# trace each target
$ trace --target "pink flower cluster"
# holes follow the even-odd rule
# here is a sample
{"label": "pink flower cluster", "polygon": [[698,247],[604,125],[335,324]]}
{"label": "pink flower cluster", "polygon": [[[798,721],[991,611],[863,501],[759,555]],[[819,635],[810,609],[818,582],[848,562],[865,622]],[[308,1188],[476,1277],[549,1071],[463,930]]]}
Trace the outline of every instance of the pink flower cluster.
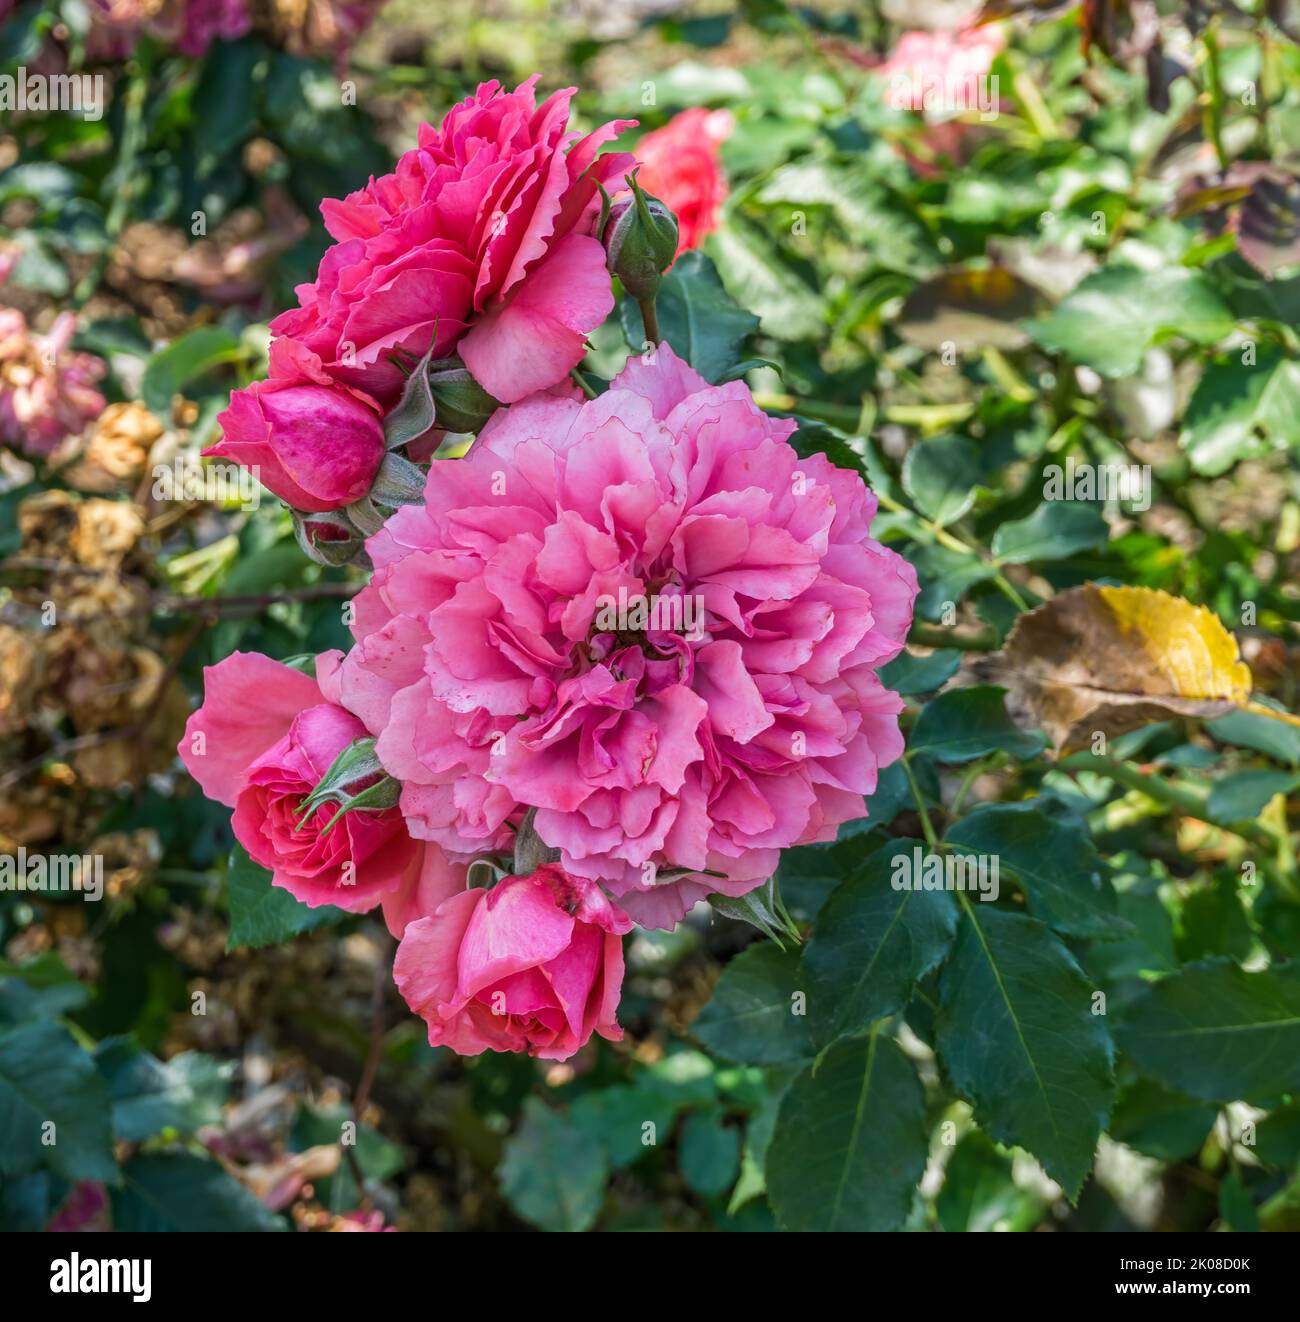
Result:
{"label": "pink flower cluster", "polygon": [[[530,82],[513,94],[481,87],[386,178],[324,211],[339,241],[297,310],[277,319],[271,381],[237,395],[225,417],[225,453],[278,462],[304,510],[382,450],[377,411],[393,401],[400,376],[391,356],[458,351],[476,377],[508,403],[483,426],[465,458],[430,465],[421,498],[398,509],[365,543],[374,574],[354,600],[352,650],[317,657],[314,679],[263,657],[234,654],[206,673],[207,694],[179,750],[205,791],[234,809],[234,832],[250,855],[305,904],[382,911],[400,942],[393,976],[434,1043],[468,1054],[494,1048],[565,1060],[594,1034],[617,1040],[623,936],[634,924],[669,929],[710,892],[741,896],[771,876],[785,847],[834,840],[841,824],[863,816],[880,770],[901,754],[900,700],[875,673],[903,648],[918,584],[910,565],[869,536],[877,502],[858,476],[790,445],[794,423],[765,415],[741,381],[713,387],[664,345],[630,361],[605,392],[589,400],[563,378],[613,299],[594,226],[598,180],[617,178],[628,158],[595,153],[619,128],[614,123],[565,149],[569,92],[535,106]],[[383,807],[303,807],[347,748],[370,750],[349,795],[388,788]]]}
{"label": "pink flower cluster", "polygon": [[0,442],[42,458],[51,454],[66,437],[77,434],[105,408],[106,400],[95,386],[105,373],[105,364],[95,355],[74,351],[69,346],[76,329],[76,315],[64,311],[45,335],[32,334],[22,313],[14,308],[0,308]]}

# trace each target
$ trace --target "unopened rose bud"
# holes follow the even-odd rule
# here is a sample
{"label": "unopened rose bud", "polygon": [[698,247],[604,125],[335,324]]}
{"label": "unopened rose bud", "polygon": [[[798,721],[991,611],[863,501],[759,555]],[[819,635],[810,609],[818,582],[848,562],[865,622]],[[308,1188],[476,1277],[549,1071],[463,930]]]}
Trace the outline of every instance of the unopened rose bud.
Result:
{"label": "unopened rose bud", "polygon": [[606,249],[606,268],[619,278],[628,294],[639,302],[654,298],[662,275],[676,257],[678,242],[678,224],[675,216],[661,201],[647,194],[638,184],[634,173],[627,178],[633,194],[612,204],[601,227],[600,238]]}
{"label": "unopened rose bud", "polygon": [[481,386],[459,359],[453,358],[430,363],[429,374],[430,391],[434,402],[437,426],[446,431],[460,433],[477,432],[502,404]]}

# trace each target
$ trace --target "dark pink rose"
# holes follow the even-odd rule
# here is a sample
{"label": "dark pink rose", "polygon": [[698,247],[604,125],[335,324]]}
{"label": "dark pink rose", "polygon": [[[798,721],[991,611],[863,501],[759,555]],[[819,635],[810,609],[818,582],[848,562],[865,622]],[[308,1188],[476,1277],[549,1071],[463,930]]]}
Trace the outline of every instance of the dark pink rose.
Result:
{"label": "dark pink rose", "polygon": [[339,807],[326,803],[303,819],[298,809],[345,746],[366,733],[362,723],[337,704],[339,652],[324,653],[317,660],[317,679],[258,654],[236,652],[204,672],[204,704],[191,715],[178,751],[189,772],[209,797],[234,808],[233,827],[236,836],[254,860],[273,872],[273,882],[312,908],[326,903],[353,912],[367,911],[382,901],[391,928],[398,936],[414,912],[427,912],[464,884],[464,869],[451,866],[440,851],[410,839],[399,811],[349,811],[326,833],[325,828]]}
{"label": "dark pink rose", "polygon": [[491,81],[450,111],[439,128],[422,125],[417,147],[401,156],[395,171],[342,200],[327,199],[320,210],[336,244],[324,254],[315,283],[298,287],[299,306],[271,322],[273,333],[298,341],[318,356],[333,379],[361,388],[388,407],[398,398],[403,378],[393,355],[417,359],[432,347],[439,358],[458,352],[479,383],[498,400],[511,402],[558,382],[583,357],[585,337],[612,311],[613,299],[603,248],[592,235],[600,206],[597,182],[616,186],[632,163],[631,155],[596,153],[632,121],[611,121],[580,140],[567,127],[572,88],[557,92],[537,107],[533,77],[511,93]]}
{"label": "dark pink rose", "polygon": [[409,1007],[428,1022],[430,1045],[444,1045],[465,1056],[488,1050],[523,1052],[545,1059],[567,1060],[595,1033],[612,1041],[622,1038],[615,1016],[624,972],[621,938],[631,927],[631,921],[594,882],[570,876],[555,865],[544,865],[528,876],[508,877],[490,891],[470,888],[443,901],[433,914],[408,924],[395,959],[394,978]]}

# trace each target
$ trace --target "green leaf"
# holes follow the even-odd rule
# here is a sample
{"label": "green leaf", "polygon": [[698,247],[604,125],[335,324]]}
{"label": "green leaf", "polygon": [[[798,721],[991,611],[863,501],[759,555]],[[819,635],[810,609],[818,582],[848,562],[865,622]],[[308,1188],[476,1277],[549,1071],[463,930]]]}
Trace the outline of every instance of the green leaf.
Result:
{"label": "green leaf", "polygon": [[878,671],[879,678],[886,687],[902,695],[923,694],[937,691],[956,671],[960,665],[961,653],[956,649],[941,649],[924,656],[905,650]]}
{"label": "green leaf", "polygon": [[137,1155],[124,1166],[122,1187],[111,1192],[113,1229],[125,1232],[180,1232],[283,1231],[286,1224],[215,1162],[189,1153],[158,1152]]}
{"label": "green leaf", "polygon": [[893,888],[892,881],[899,859],[910,866],[913,850],[925,850],[920,841],[899,838],[874,853],[827,899],[803,956],[802,979],[807,989],[809,1017],[814,1038],[821,1046],[844,1034],[858,1032],[885,1017],[903,1011],[917,982],[944,960],[957,926],[957,905],[950,892]]}
{"label": "green leaf", "polygon": [[[758,327],[758,317],[738,306],[724,288],[714,264],[698,250],[683,253],[661,284],[655,304],[661,333],[678,355],[709,381],[716,382],[739,360],[745,339]],[[633,299],[623,298],[619,308],[625,335],[634,352],[641,352],[646,337],[640,311]]]}
{"label": "green leaf", "polygon": [[1218,1114],[1214,1106],[1192,1100],[1151,1080],[1141,1078],[1120,1094],[1109,1128],[1111,1137],[1141,1153],[1165,1161],[1180,1161],[1194,1156],[1204,1144]]}
{"label": "green leaf", "polygon": [[1243,459],[1261,457],[1278,450],[1300,445],[1300,362],[1282,357],[1278,350],[1261,349],[1255,362],[1247,366],[1237,354],[1208,364],[1187,406],[1180,444],[1188,453],[1196,472],[1216,476]]}
{"label": "green leaf", "polygon": [[65,1027],[51,1020],[43,1019],[0,1031],[0,1172],[6,1175],[21,1174],[46,1165],[70,1181],[87,1180],[114,1182],[118,1174],[113,1157],[108,1091],[89,1054],[79,1046]]}
{"label": "green leaf", "polygon": [[981,805],[950,829],[945,841],[975,853],[995,856],[1020,879],[1034,915],[1067,935],[1086,937],[1117,937],[1132,931],[1118,916],[1116,898],[1084,821],[1050,800],[1036,799],[1026,803]]}
{"label": "green leaf", "polygon": [[284,889],[272,885],[272,874],[251,859],[241,845],[236,845],[231,853],[226,880],[226,895],[230,916],[230,930],[227,942],[227,951],[245,947],[262,947],[283,942],[294,936],[348,918],[347,912],[330,906],[308,907]]}
{"label": "green leaf", "polygon": [[944,692],[926,705],[913,728],[908,748],[908,757],[924,753],[942,763],[967,762],[997,751],[1004,751],[1022,759],[1033,758],[1046,747],[1046,737],[1039,732],[1024,732],[1013,724],[1006,710],[1003,689],[996,686],[973,686]]}
{"label": "green leaf", "polygon": [[1120,1044],[1144,1072],[1194,1098],[1222,1102],[1262,1097],[1300,1088],[1300,977],[1274,969],[1250,973],[1229,962],[1217,961],[1190,965],[1150,987],[1129,1009],[1119,1033]]}
{"label": "green leaf", "polygon": [[1001,563],[1019,564],[1037,561],[1055,561],[1067,559],[1081,551],[1104,546],[1109,538],[1109,528],[1099,506],[1075,501],[1047,501],[1040,505],[1028,517],[1001,524],[994,534],[991,545],[993,557]]}
{"label": "green leaf", "polygon": [[255,41],[216,42],[202,63],[200,76],[193,97],[194,124],[192,142],[195,151],[197,172],[200,177],[210,175],[226,156],[253,136],[257,123],[254,75],[263,51]]}
{"label": "green leaf", "polygon": [[1287,773],[1267,770],[1247,770],[1227,775],[1212,785],[1207,803],[1207,812],[1212,820],[1229,825],[1240,822],[1256,820],[1271,799],[1278,793],[1289,794],[1300,786],[1300,776]]}
{"label": "green leaf", "polygon": [[759,941],[744,950],[726,965],[711,997],[691,1027],[691,1033],[714,1054],[739,1063],[762,1065],[787,1063],[809,1058],[812,1054],[807,1018],[794,998],[800,990],[798,951],[781,949],[770,941]]}
{"label": "green leaf", "polygon": [[612,1169],[622,1169],[631,1165],[656,1147],[659,1137],[668,1135],[676,1110],[676,1101],[651,1085],[638,1083],[633,1085],[617,1085],[592,1091],[577,1099],[570,1109],[571,1122],[578,1130],[597,1139],[603,1147]]}
{"label": "green leaf", "polygon": [[1238,1168],[1234,1167],[1228,1174],[1220,1186],[1219,1211],[1229,1229],[1241,1232],[1256,1232],[1260,1229],[1258,1214]]}
{"label": "green leaf", "polygon": [[943,1185],[935,1200],[935,1209],[941,1228],[948,1232],[1028,1231],[1036,1224],[1042,1210],[1040,1200],[1027,1190],[1019,1188],[1013,1180],[1011,1162],[977,1129],[963,1135],[945,1166]]}
{"label": "green leaf", "polygon": [[733,215],[728,224],[717,231],[711,238],[727,287],[743,293],[744,305],[757,313],[764,332],[784,340],[808,339],[818,335],[825,325],[825,312],[821,298],[765,236]]}
{"label": "green leaf", "polygon": [[591,1228],[603,1204],[608,1167],[603,1146],[595,1142],[567,1116],[551,1108],[534,1095],[525,1099],[521,1127],[507,1142],[499,1173],[503,1194],[520,1217],[545,1230],[580,1231]]}
{"label": "green leaf", "polygon": [[1300,767],[1300,729],[1290,724],[1250,712],[1238,710],[1207,722],[1206,729],[1214,738],[1233,745],[1249,748],[1261,752],[1277,761]]}
{"label": "green leaf", "polygon": [[922,513],[938,525],[950,524],[963,516],[973,506],[981,470],[979,449],[973,442],[963,436],[947,435],[919,441],[908,451],[902,467],[902,482],[905,490]]}
{"label": "green leaf", "polygon": [[838,1041],[794,1081],[782,1102],[766,1163],[767,1193],[780,1224],[791,1231],[882,1231],[896,1228],[905,1220],[926,1164],[928,1144],[924,1094],[913,1066],[898,1046],[877,1028],[865,1036]]}
{"label": "green leaf", "polygon": [[940,977],[940,1008],[936,1020],[936,1046],[953,1085],[972,1101],[980,1127],[999,1143],[1019,1145],[1032,1153],[1074,1202],[1088,1171],[1113,1099],[1112,1046],[1104,1015],[1093,1014],[1093,988],[1065,946],[1036,919],[967,903],[954,949]]}
{"label": "green leaf", "polygon": [[217,366],[239,357],[242,351],[238,338],[223,327],[207,326],[190,331],[153,356],[144,371],[141,387],[141,401],[166,425],[170,425],[173,397],[188,384]]}
{"label": "green leaf", "polygon": [[741,1130],[724,1124],[724,1114],[720,1107],[691,1113],[685,1119],[678,1142],[678,1165],[683,1178],[689,1188],[702,1197],[716,1197],[726,1192],[736,1181],[740,1164]]}
{"label": "green leaf", "polygon": [[103,1040],[95,1050],[95,1063],[110,1091],[114,1136],[125,1141],[141,1141],[169,1128],[189,1132],[219,1121],[229,1090],[229,1079],[234,1065],[194,1052],[183,1053],[164,1063],[136,1046],[130,1039],[120,1037]]}
{"label": "green leaf", "polygon": [[1025,330],[1044,350],[1066,354],[1075,362],[1092,368],[1105,377],[1130,376],[1140,370],[1147,347],[1176,334],[1199,345],[1212,345],[1230,334],[1235,324],[1231,311],[1204,275],[1180,266],[1149,271],[1115,264],[1088,276],[1046,316],[1025,323]]}

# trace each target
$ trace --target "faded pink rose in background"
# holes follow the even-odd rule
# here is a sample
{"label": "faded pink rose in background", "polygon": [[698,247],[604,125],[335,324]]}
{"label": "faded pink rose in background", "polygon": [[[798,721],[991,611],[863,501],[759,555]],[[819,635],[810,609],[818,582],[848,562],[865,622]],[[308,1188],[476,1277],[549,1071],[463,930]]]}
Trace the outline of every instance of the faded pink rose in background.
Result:
{"label": "faded pink rose in background", "polygon": [[926,112],[938,99],[945,114],[980,108],[976,81],[986,76],[1005,44],[1005,34],[996,24],[935,31],[910,31],[902,35],[887,60],[875,67],[875,74],[883,85],[886,104],[895,108]]}
{"label": "faded pink rose in background", "polygon": [[528,876],[507,877],[490,890],[470,889],[445,900],[433,915],[410,922],[398,947],[393,978],[409,1007],[428,1022],[430,1045],[448,1047],[462,1055],[476,1055],[485,1050],[520,1052],[550,1060],[567,1060],[595,1034],[615,1042],[623,1037],[616,1016],[624,969],[621,938],[633,924],[593,882],[567,875],[558,866],[544,865]]}
{"label": "faded pink rose in background", "polygon": [[324,804],[304,820],[297,810],[341,750],[366,731],[358,720],[338,704],[338,651],[318,656],[316,679],[260,654],[236,652],[204,671],[204,704],[190,716],[178,752],[188,770],[208,797],[233,808],[233,832],[252,858],[273,872],[273,882],[310,907],[328,904],[353,912],[365,912],[382,901],[390,928],[398,935],[416,911],[426,912],[464,885],[464,871],[449,864],[439,850],[410,839],[398,810],[347,812],[327,835],[322,832],[338,805]]}
{"label": "faded pink rose in background", "polygon": [[[634,357],[604,395],[590,402],[544,393],[494,415],[465,459],[436,467],[422,505],[403,508],[367,544],[376,572],[356,598],[355,645],[342,666],[341,699],[376,736],[378,758],[403,785],[401,806],[411,832],[463,858],[509,846],[523,808],[537,806],[535,829],[571,875],[605,881],[635,922],[669,928],[710,891],[740,895],[771,875],[785,846],[835,839],[839,824],[862,816],[880,769],[901,755],[900,698],[882,686],[875,670],[902,650],[918,588],[914,569],[868,535],[877,503],[858,475],[835,468],[820,454],[802,460],[787,441],[795,423],[763,414],[741,381],[713,388],[661,344],[651,367]],[[697,641],[677,633],[613,634],[596,627],[600,599],[688,593],[703,605],[704,627]]]}
{"label": "faded pink rose in background", "polygon": [[719,148],[734,128],[734,118],[729,111],[696,107],[680,113],[662,127],[643,136],[634,151],[641,168],[637,180],[648,193],[660,199],[677,217],[679,229],[678,254],[699,247],[707,235],[718,228],[721,210],[729,189],[721,165]]}
{"label": "faded pink rose in background", "polygon": [[422,125],[417,147],[400,157],[396,170],[346,198],[321,203],[326,228],[337,241],[323,257],[315,283],[298,287],[299,306],[271,322],[273,334],[298,341],[318,357],[332,379],[363,389],[387,408],[398,398],[404,377],[391,358],[396,352],[418,360],[432,345],[436,358],[458,352],[481,385],[499,400],[510,403],[560,380],[583,358],[585,337],[610,314],[613,298],[603,248],[591,234],[599,212],[598,182],[615,188],[633,162],[627,153],[596,154],[631,121],[611,121],[581,139],[567,128],[572,88],[556,92],[538,107],[534,95],[536,75],[511,93],[490,81],[450,111],[439,128]]}
{"label": "faded pink rose in background", "polygon": [[32,334],[22,313],[14,308],[0,308],[0,441],[40,457],[49,456],[68,435],[76,435],[107,406],[104,396],[95,387],[106,371],[103,361],[92,354],[73,351],[69,346],[76,329],[76,316],[70,312],[61,313],[45,335]]}
{"label": "faded pink rose in background", "polygon": [[271,378],[231,393],[230,407],[218,416],[223,439],[202,452],[205,457],[224,457],[256,472],[261,482],[292,507],[309,513],[335,510],[368,494],[385,452],[384,429],[377,405],[361,392],[335,383],[322,369],[318,358],[293,342],[280,342],[272,347]]}

